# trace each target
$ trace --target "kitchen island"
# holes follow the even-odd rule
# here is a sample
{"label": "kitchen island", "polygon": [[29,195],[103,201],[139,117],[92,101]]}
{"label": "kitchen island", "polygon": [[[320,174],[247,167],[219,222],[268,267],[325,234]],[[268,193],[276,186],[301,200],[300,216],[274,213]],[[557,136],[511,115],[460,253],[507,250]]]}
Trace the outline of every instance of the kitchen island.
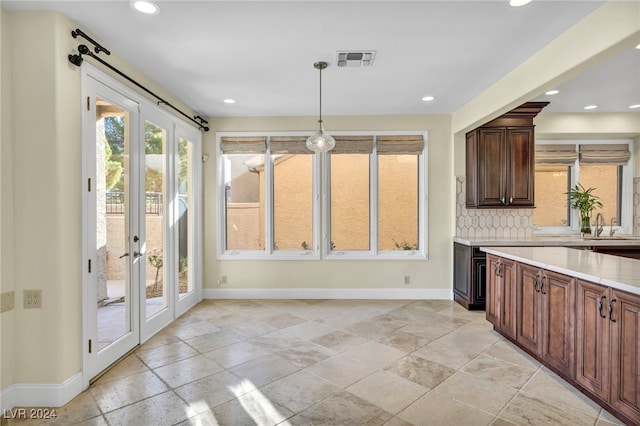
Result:
{"label": "kitchen island", "polygon": [[562,247],[493,247],[480,249],[487,253],[487,297],[486,316],[496,331],[530,354],[627,424],[640,425],[640,261],[616,256]]}
{"label": "kitchen island", "polygon": [[481,247],[571,247],[632,258],[640,259],[640,236],[615,235],[611,238],[607,236],[600,238],[581,238],[577,235],[564,235],[560,236],[537,236],[526,238],[489,237],[454,237],[454,250],[453,254],[454,266],[453,280],[454,300],[469,310],[485,310],[486,286],[485,280],[486,272],[486,254],[481,251]]}

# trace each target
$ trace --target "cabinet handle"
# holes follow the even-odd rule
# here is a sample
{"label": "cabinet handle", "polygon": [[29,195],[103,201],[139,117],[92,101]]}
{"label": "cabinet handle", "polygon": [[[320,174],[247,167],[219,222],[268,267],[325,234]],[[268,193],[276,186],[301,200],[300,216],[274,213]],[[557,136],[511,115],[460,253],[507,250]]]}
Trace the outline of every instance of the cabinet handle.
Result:
{"label": "cabinet handle", "polygon": [[540,292],[539,288],[538,287],[538,276],[537,274],[534,278],[534,289],[536,292]]}
{"label": "cabinet handle", "polygon": [[617,299],[612,299],[609,304],[609,308],[608,310],[610,322],[618,322],[613,318],[612,313],[613,315],[613,303],[617,302]]}
{"label": "cabinet handle", "polygon": [[544,291],[544,284],[546,276],[543,276],[541,277],[540,292],[544,295],[548,294]]}
{"label": "cabinet handle", "polygon": [[510,197],[509,202],[509,204],[512,204],[513,202],[513,197]]}
{"label": "cabinet handle", "polygon": [[500,199],[502,204],[505,205],[506,205],[505,198],[506,197],[503,197]]}
{"label": "cabinet handle", "polygon": [[601,296],[598,303],[598,309],[600,317],[605,319],[608,317],[602,312],[603,306],[603,300],[604,300],[606,304],[606,296]]}

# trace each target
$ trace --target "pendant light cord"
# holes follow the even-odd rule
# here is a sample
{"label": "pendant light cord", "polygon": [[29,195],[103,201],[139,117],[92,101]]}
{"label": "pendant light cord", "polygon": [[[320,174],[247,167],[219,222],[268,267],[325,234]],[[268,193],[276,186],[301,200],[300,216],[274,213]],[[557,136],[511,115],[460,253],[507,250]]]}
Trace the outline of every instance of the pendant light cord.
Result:
{"label": "pendant light cord", "polygon": [[319,82],[319,122],[322,123],[322,69],[324,68],[320,67],[319,70],[320,71]]}

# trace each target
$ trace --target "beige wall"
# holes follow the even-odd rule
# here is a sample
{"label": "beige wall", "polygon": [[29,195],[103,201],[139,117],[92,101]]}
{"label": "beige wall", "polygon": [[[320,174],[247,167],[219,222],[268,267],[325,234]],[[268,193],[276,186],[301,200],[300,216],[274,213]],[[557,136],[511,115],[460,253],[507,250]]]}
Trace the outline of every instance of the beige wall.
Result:
{"label": "beige wall", "polygon": [[[451,289],[451,251],[452,221],[454,216],[452,194],[448,183],[452,173],[452,153],[450,117],[443,115],[426,116],[373,116],[327,117],[322,120],[328,130],[345,131],[366,130],[370,131],[401,130],[428,131],[428,181],[429,203],[428,219],[429,239],[429,261],[406,261],[402,260],[386,261],[283,261],[215,261],[217,255],[216,214],[217,210],[216,161],[204,162],[204,186],[205,200],[204,223],[204,288],[215,288],[221,275],[227,275],[228,283],[224,288],[394,288],[401,291],[407,288],[416,289]],[[215,131],[308,131],[313,128],[316,117],[265,117],[260,118],[211,118],[212,132],[205,134],[203,152],[215,158]],[[405,286],[401,282],[404,274],[411,274],[411,286]]]}

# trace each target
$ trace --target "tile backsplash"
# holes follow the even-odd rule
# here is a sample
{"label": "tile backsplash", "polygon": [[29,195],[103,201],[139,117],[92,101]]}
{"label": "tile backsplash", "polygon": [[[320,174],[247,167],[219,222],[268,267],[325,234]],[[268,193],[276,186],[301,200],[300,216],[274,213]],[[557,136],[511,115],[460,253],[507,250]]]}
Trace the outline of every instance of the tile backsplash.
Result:
{"label": "tile backsplash", "polygon": [[528,238],[533,236],[533,209],[466,209],[466,192],[465,177],[456,177],[456,236],[461,237],[522,238]]}
{"label": "tile backsplash", "polygon": [[[466,209],[466,192],[465,177],[456,177],[456,236],[463,237],[486,237],[527,238],[533,236],[533,209]],[[640,177],[634,177],[633,182],[633,235],[640,235]]]}

